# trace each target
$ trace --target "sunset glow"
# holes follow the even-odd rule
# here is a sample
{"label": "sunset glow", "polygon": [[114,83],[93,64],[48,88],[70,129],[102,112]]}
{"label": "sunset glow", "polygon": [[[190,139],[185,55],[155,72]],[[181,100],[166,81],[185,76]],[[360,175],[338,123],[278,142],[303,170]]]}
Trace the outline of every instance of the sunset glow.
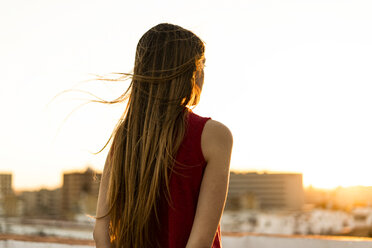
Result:
{"label": "sunset glow", "polygon": [[61,173],[70,170],[82,170],[88,166],[102,171],[108,149],[97,155],[90,154],[98,151],[104,146],[125,106],[105,106],[93,103],[81,107],[64,122],[68,114],[87,99],[95,98],[81,92],[69,92],[50,102],[53,97],[64,90],[73,88],[87,91],[106,100],[112,100],[122,94],[130,82],[82,82],[92,78],[92,74],[104,74],[112,72],[129,72],[133,66],[136,45],[142,34],[155,24],[166,22],[177,24],[193,31],[206,42],[206,57],[205,80],[200,102],[193,112],[222,122],[231,129],[234,139],[231,170],[303,173],[303,185],[324,188],[358,185],[371,186],[372,160],[372,117],[371,113],[372,99],[372,32],[365,32],[372,26],[371,3],[364,1],[266,1],[188,1],[181,4],[173,1],[147,2],[147,9],[143,9],[144,3],[107,1],[31,1],[19,0],[0,3],[0,29],[1,33],[0,66],[3,71],[0,86],[1,121],[0,136],[0,170],[13,172],[13,186],[17,189],[61,186]]}

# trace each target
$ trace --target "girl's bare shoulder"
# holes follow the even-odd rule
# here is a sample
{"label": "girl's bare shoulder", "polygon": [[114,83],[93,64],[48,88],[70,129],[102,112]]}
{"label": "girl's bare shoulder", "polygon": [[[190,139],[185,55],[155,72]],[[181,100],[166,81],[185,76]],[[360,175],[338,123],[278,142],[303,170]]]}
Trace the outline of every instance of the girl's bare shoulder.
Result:
{"label": "girl's bare shoulder", "polygon": [[217,152],[230,152],[232,147],[233,141],[233,136],[231,130],[224,124],[215,120],[211,119],[206,122],[203,130],[201,139],[201,143],[202,151],[204,156],[207,161],[211,156],[215,156]]}

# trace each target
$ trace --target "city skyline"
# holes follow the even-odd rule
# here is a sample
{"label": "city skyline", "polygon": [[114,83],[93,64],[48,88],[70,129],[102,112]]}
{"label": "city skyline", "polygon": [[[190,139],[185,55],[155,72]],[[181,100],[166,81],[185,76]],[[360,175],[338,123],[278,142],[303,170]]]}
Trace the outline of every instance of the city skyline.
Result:
{"label": "city skyline", "polygon": [[[13,183],[15,175],[10,171],[0,171],[0,175],[10,174],[12,178],[12,189],[17,193],[25,191],[29,191],[50,190],[55,190],[61,188],[63,185],[63,175],[71,173],[84,173],[88,170],[93,170],[95,173],[102,174],[102,170],[96,169],[91,164],[87,164],[85,167],[75,168],[76,169],[65,170],[61,172],[60,179],[61,179],[59,183],[54,185],[37,185],[34,187],[14,187],[14,183]],[[361,188],[372,188],[372,185],[354,185],[344,186],[340,185],[333,187],[320,187],[316,185],[312,184],[305,184],[303,181],[303,188],[306,189],[324,190],[325,191],[335,190],[341,188],[347,188],[351,189],[360,187]],[[240,174],[241,173],[265,174],[300,174],[303,179],[304,175],[298,172],[284,171],[270,171],[266,170],[258,171],[251,170],[247,171],[242,170],[238,170],[232,169],[234,170],[230,170],[230,173]]]}
{"label": "city skyline", "polygon": [[[311,208],[323,208],[342,209],[348,211],[354,207],[367,206],[371,206],[372,186],[360,186],[340,187],[329,189],[323,189],[311,186],[304,187],[302,180],[303,175],[300,173],[241,172],[231,171],[230,175],[229,192],[227,199],[226,208],[230,210],[240,208],[257,209],[273,208],[285,210],[305,210]],[[96,205],[99,183],[102,173],[93,169],[89,166],[81,170],[63,171],[63,183],[57,187],[49,188],[42,187],[33,189],[13,189],[12,182],[13,175],[8,173],[0,173],[0,214],[2,213],[1,206],[1,200],[7,210],[15,214],[20,211],[27,211],[23,213],[31,216],[35,214],[41,215],[68,216],[64,214],[83,208],[92,213]],[[25,209],[20,205],[16,209],[14,204],[18,204],[20,200],[26,202],[27,208]],[[61,199],[64,201],[61,206]],[[40,211],[38,208],[45,209]]]}
{"label": "city skyline", "polygon": [[[294,173],[232,173],[230,177],[229,192],[221,220],[222,228],[231,232],[247,232],[260,234],[313,235],[360,237],[371,237],[372,211],[372,187],[360,188],[338,188],[334,190],[324,191],[311,188],[303,189],[302,180],[302,174]],[[72,171],[63,173],[64,178],[62,187],[53,190],[43,189],[36,191],[26,191],[15,193],[11,190],[12,174],[0,174],[0,215],[8,231],[36,236],[55,235],[67,235],[61,229],[76,232],[74,227],[78,227],[81,232],[88,223],[93,228],[99,188],[99,179],[102,175],[88,166],[84,171]],[[52,227],[53,233],[45,230]],[[91,235],[92,229],[85,229]],[[26,229],[18,228],[25,225]],[[32,226],[37,230],[32,232]],[[19,227],[13,229],[13,225]]]}

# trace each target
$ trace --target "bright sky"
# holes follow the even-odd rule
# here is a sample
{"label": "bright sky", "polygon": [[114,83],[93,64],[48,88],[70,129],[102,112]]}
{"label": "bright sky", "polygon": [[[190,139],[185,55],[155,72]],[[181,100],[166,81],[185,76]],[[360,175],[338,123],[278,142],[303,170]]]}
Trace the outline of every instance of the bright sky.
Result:
{"label": "bright sky", "polygon": [[94,103],[86,105],[76,111],[63,123],[64,117],[85,101],[76,99],[95,99],[83,93],[66,93],[47,105],[57,93],[70,88],[85,90],[107,100],[112,100],[126,89],[128,82],[81,82],[93,78],[90,74],[103,74],[113,72],[129,72],[134,62],[135,47],[140,37],[151,27],[162,22],[170,22],[191,30],[206,42],[206,58],[205,81],[200,105],[193,111],[203,116],[208,116],[227,125],[235,136],[231,165],[232,170],[302,172],[305,186],[330,187],[356,185],[371,186],[372,158],[372,76],[371,72],[372,64],[372,5],[371,1],[348,0],[270,1],[266,0],[226,1],[140,1],[40,0],[36,1],[15,0],[0,2],[0,66],[1,70],[0,99],[1,117],[0,140],[0,171],[13,172],[13,185],[16,189],[59,186],[62,180],[61,173],[66,170],[83,169],[89,164],[95,169],[102,170],[108,149],[97,155],[89,154],[101,149],[108,139],[123,108]]}

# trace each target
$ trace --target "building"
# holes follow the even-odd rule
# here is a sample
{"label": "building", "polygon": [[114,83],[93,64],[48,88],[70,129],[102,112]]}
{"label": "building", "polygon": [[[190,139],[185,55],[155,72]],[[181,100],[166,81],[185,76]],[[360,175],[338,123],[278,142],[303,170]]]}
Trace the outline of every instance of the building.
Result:
{"label": "building", "polygon": [[0,199],[2,196],[11,195],[13,193],[12,188],[12,174],[8,173],[0,173]]}
{"label": "building", "polygon": [[61,206],[62,200],[61,188],[56,188],[58,189],[50,190],[46,189],[42,189],[38,191],[26,191],[22,192],[20,198],[23,203],[23,215],[27,217],[48,218],[59,219],[62,215],[62,210]]}
{"label": "building", "polygon": [[85,172],[80,172],[64,173],[63,177],[62,198],[62,210],[64,217],[69,219],[72,218],[77,214],[86,213],[84,214],[95,215],[96,206],[98,197],[99,183],[101,178],[101,174],[94,171],[89,167]]}
{"label": "building", "polygon": [[228,194],[225,209],[247,209],[251,208],[262,209],[298,210],[302,209],[304,202],[304,195],[302,179],[302,174],[294,173],[267,173],[259,174],[255,172],[245,173],[240,173],[232,171],[231,170],[229,182]]}
{"label": "building", "polygon": [[10,173],[1,173],[0,176],[0,215],[7,216],[18,216],[20,213],[19,204],[18,200],[13,191],[12,186],[12,174]]}

